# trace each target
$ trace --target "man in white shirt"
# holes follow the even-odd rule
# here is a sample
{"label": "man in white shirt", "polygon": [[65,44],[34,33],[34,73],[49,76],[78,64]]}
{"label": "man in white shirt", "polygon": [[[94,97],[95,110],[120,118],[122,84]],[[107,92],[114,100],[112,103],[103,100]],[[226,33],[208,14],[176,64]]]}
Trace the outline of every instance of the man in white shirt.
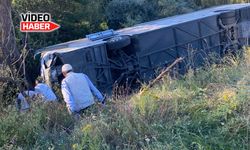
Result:
{"label": "man in white shirt", "polygon": [[94,94],[97,98],[103,105],[105,103],[103,95],[100,92],[93,84],[88,77],[88,76],[82,73],[74,73],[73,70],[72,66],[69,64],[64,64],[62,67],[62,72],[65,78],[62,80],[61,89],[63,96],[65,102],[70,113],[74,115],[79,115],[79,113],[95,103],[93,95]]}
{"label": "man in white shirt", "polygon": [[42,82],[40,78],[37,78],[36,81],[35,92],[39,94],[43,97],[45,101],[57,101],[57,98],[54,92],[53,91],[47,84],[43,83]]}

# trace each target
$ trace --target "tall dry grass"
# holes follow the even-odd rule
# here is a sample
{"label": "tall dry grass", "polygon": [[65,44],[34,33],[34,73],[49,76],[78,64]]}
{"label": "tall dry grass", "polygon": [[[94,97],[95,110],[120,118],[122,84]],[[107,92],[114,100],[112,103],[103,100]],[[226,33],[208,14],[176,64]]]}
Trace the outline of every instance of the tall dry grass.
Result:
{"label": "tall dry grass", "polygon": [[210,68],[204,68],[194,71],[190,71],[187,75],[180,79],[173,79],[167,75],[158,85],[156,85],[143,94],[135,94],[128,98],[116,97],[109,99],[105,108],[97,104],[83,115],[79,122],[74,122],[71,117],[67,112],[64,103],[43,103],[38,100],[33,102],[31,111],[19,114],[13,107],[6,108],[0,115],[0,146],[4,149],[94,149],[186,149],[249,149],[249,115],[250,110],[249,106],[250,96],[250,49],[248,49],[244,55],[244,59],[236,57],[225,58],[222,65],[210,64]]}

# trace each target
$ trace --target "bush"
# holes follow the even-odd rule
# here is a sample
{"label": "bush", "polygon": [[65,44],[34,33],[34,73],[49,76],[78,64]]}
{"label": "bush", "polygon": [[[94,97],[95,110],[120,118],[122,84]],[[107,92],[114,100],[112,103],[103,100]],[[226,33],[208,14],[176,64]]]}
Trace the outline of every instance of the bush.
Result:
{"label": "bush", "polygon": [[60,147],[61,146],[65,147],[67,144],[64,143],[72,129],[74,125],[73,121],[71,117],[67,112],[65,108],[61,104],[53,103],[42,103],[37,100],[37,102],[34,102],[31,107],[32,109],[29,111],[20,113],[16,111],[15,107],[10,107],[4,110],[5,111],[1,114],[0,135],[0,147],[7,147],[31,149],[32,148],[42,148],[54,146]]}

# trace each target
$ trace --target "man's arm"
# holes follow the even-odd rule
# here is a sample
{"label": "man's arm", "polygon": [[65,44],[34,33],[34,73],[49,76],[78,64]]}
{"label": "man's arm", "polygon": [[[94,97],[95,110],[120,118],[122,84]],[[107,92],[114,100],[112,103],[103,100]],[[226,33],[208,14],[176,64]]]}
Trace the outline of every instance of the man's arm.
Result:
{"label": "man's arm", "polygon": [[84,75],[92,92],[98,99],[101,103],[102,102],[104,101],[104,98],[100,91],[96,88],[90,80],[87,75]]}
{"label": "man's arm", "polygon": [[61,90],[63,97],[63,98],[66,103],[68,108],[72,111],[74,111],[75,106],[73,105],[75,105],[74,102],[73,96],[72,96],[69,88],[64,80],[63,79],[61,86]]}

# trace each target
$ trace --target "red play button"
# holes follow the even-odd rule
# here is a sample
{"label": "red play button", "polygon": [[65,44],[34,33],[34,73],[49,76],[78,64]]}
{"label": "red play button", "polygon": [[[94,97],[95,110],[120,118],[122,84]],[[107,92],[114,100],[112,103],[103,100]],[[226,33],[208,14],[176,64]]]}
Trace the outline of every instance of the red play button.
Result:
{"label": "red play button", "polygon": [[23,32],[50,32],[55,30],[61,27],[59,26],[61,25],[59,25],[55,23],[50,21],[46,22],[26,22],[22,21],[21,23],[20,21],[20,31]]}

